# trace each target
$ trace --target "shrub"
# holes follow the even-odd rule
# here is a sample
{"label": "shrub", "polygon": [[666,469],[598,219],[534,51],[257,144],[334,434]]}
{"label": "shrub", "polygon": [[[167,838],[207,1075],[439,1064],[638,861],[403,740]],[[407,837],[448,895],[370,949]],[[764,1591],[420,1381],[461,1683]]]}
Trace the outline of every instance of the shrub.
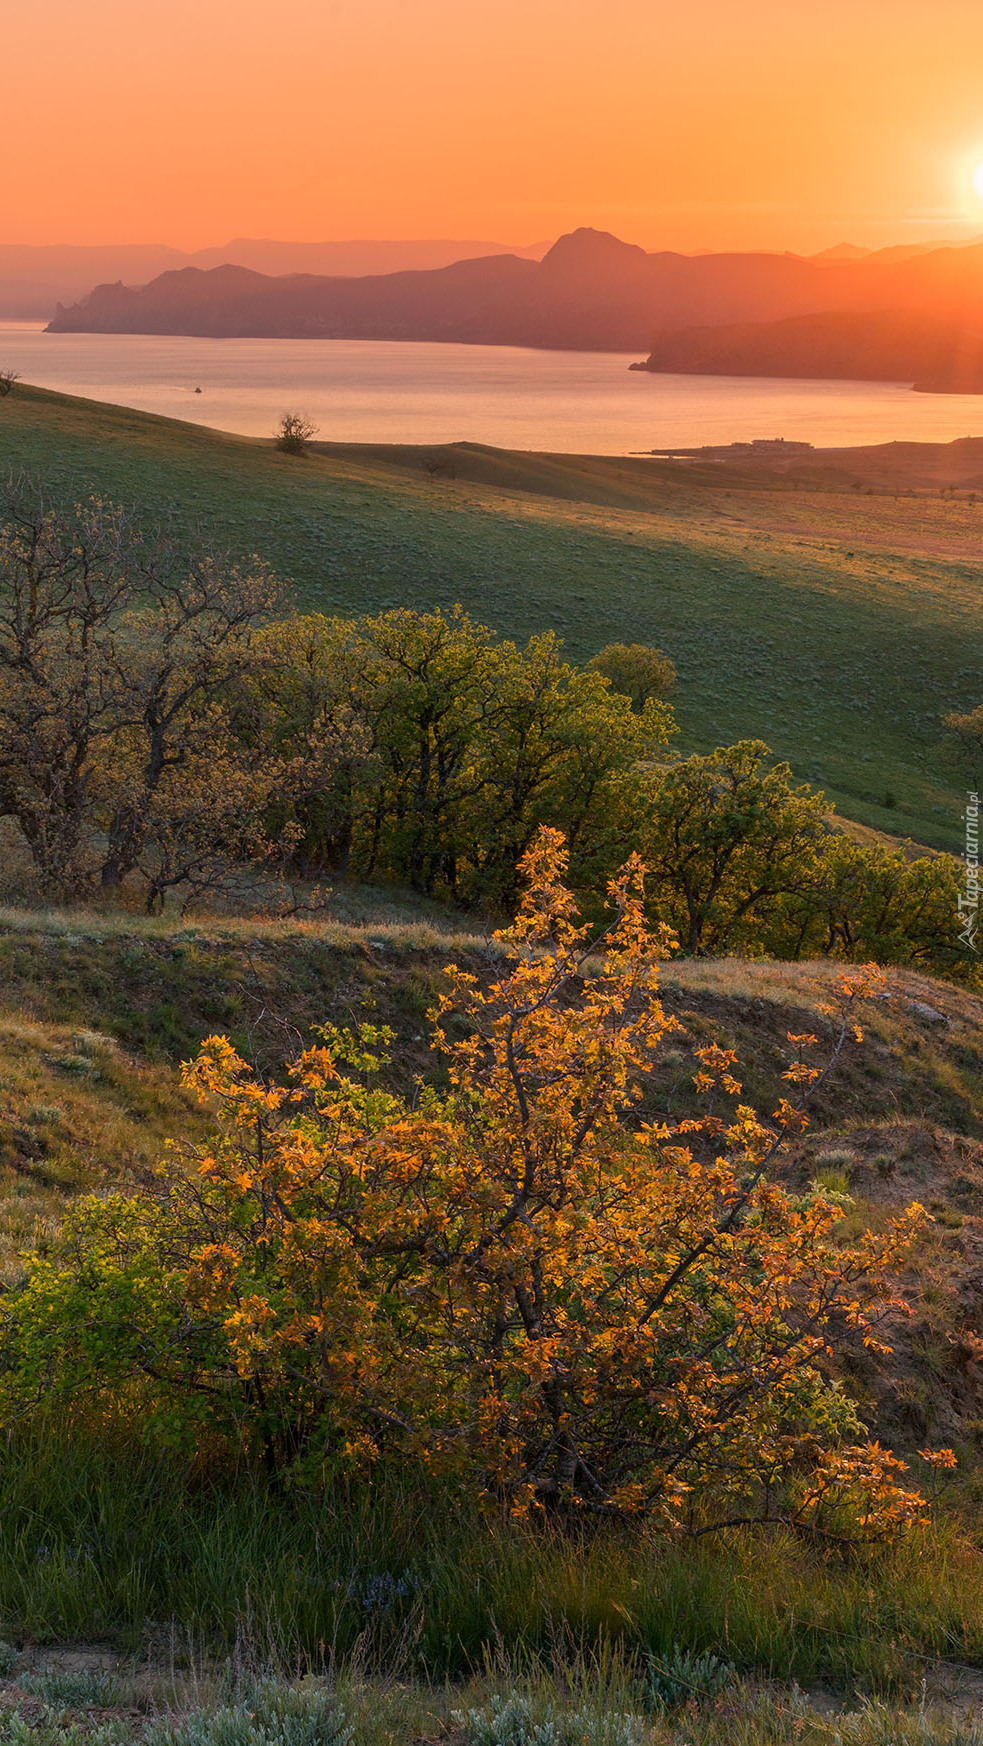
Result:
{"label": "shrub", "polygon": [[[660,1040],[675,1028],[658,1003],[655,973],[666,942],[646,929],[642,872],[634,861],[610,890],[615,917],[600,940],[577,921],[558,833],[544,832],[524,863],[525,894],[516,924],[500,936],[512,968],[487,990],[451,966],[434,1036],[447,1084],[408,1104],[377,1087],[384,1032],[365,1026],[355,1038],[332,1029],[294,1064],[291,1087],[259,1085],[224,1039],[212,1039],[186,1074],[218,1114],[214,1142],[165,1175],[159,1193],[80,1200],[51,1249],[32,1257],[25,1282],[2,1299],[0,1422],[11,1422],[39,1396],[69,1401],[81,1393],[137,1420],[147,1433],[196,1446],[216,1438],[312,1482],[385,1462],[419,1464],[511,1502],[512,1509],[637,1510],[668,1526],[769,1519],[841,1533],[884,1534],[919,1514],[920,1498],[897,1484],[903,1464],[864,1438],[854,1407],[822,1370],[829,1325],[842,1316],[868,1340],[897,1302],[888,1284],[922,1215],[919,1208],[850,1244],[837,1242],[840,1204],[821,1192],[793,1198],[768,1179],[774,1159],[803,1125],[802,1105],[782,1098],[768,1125],[741,1101],[732,1054],[713,1046],[697,1051],[706,1114],[672,1127],[634,1127],[626,1121]],[[796,1036],[788,1087],[801,1098],[820,1073],[801,1058],[816,1039]],[[870,977],[843,980],[840,1048]]]}
{"label": "shrub", "polygon": [[294,455],[302,455],[306,453],[309,444],[317,434],[318,428],[316,424],[304,415],[293,413],[285,413],[279,423],[276,433],[276,446],[283,452]]}
{"label": "shrub", "polygon": [[25,1692],[42,1698],[53,1707],[69,1709],[111,1708],[120,1704],[124,1695],[123,1683],[114,1675],[100,1670],[83,1670],[72,1672],[46,1671],[24,1673],[18,1682]]}
{"label": "shrub", "polygon": [[146,1746],[350,1746],[355,1732],[335,1698],[323,1690],[287,1686],[265,1681],[256,1686],[245,1701],[210,1712],[200,1710],[177,1723],[155,1723],[145,1733]]}
{"label": "shrub", "polygon": [[588,667],[607,678],[613,690],[629,697],[635,710],[641,712],[649,700],[663,697],[675,686],[676,672],[672,661],[659,649],[640,644],[613,644],[605,647],[588,662]]}
{"label": "shrub", "polygon": [[126,1721],[114,1719],[94,1727],[75,1722],[68,1725],[57,1711],[47,1710],[30,1721],[17,1709],[0,1716],[0,1746],[133,1746],[132,1730]]}
{"label": "shrub", "polygon": [[733,1680],[736,1672],[732,1664],[717,1657],[709,1651],[697,1653],[685,1649],[676,1644],[668,1655],[662,1658],[652,1657],[642,1687],[642,1700],[646,1709],[669,1709],[688,1702],[710,1700],[718,1696]]}
{"label": "shrub", "polygon": [[487,1706],[453,1713],[452,1720],[461,1729],[467,1746],[641,1746],[643,1727],[639,1719],[631,1715],[585,1708],[561,1710],[549,1703],[538,1708],[523,1696],[513,1694],[508,1697],[494,1695]]}

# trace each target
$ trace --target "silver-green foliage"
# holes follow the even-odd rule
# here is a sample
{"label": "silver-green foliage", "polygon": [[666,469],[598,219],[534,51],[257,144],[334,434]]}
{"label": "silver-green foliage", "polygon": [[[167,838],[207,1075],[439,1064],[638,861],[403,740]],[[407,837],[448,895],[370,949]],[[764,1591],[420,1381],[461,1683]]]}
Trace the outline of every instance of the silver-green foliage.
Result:
{"label": "silver-green foliage", "polygon": [[300,1689],[263,1682],[238,1703],[224,1706],[212,1712],[198,1711],[176,1723],[155,1723],[145,1734],[145,1746],[351,1746],[355,1731],[332,1695],[321,1690]]}
{"label": "silver-green foliage", "polygon": [[21,1676],[19,1683],[22,1689],[30,1695],[41,1697],[48,1704],[56,1708],[71,1709],[111,1708],[120,1704],[124,1695],[123,1685],[115,1675],[100,1670],[83,1670],[75,1672],[48,1672],[26,1673]]}
{"label": "silver-green foliage", "polygon": [[645,1680],[643,1700],[647,1709],[672,1708],[689,1701],[705,1701],[717,1697],[732,1681],[736,1669],[731,1664],[715,1656],[709,1651],[698,1654],[675,1645],[666,1657],[651,1659]]}
{"label": "silver-green foliage", "polygon": [[978,1721],[958,1712],[939,1714],[925,1708],[902,1712],[876,1701],[868,1701],[857,1711],[841,1718],[837,1727],[837,1746],[983,1746],[983,1734]]}
{"label": "silver-green foliage", "polygon": [[132,1746],[132,1733],[127,1723],[110,1722],[94,1728],[77,1722],[66,1724],[59,1711],[46,1707],[39,1715],[28,1720],[18,1709],[8,1711],[0,1717],[0,1746]]}
{"label": "silver-green foliage", "polygon": [[562,1712],[550,1704],[538,1710],[524,1697],[514,1694],[508,1697],[494,1695],[487,1707],[454,1713],[452,1720],[462,1729],[467,1746],[639,1746],[643,1736],[640,1719],[630,1714],[596,1711],[586,1708]]}

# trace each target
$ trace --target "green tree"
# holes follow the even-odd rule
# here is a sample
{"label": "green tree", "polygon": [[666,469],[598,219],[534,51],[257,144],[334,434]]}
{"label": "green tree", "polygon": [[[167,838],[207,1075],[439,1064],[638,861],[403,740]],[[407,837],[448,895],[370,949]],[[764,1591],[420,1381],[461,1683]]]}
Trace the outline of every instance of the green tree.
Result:
{"label": "green tree", "polygon": [[618,644],[607,645],[588,662],[588,668],[607,678],[613,690],[631,699],[633,709],[640,713],[649,701],[664,699],[675,685],[676,675],[674,664],[660,649],[641,644]]}
{"label": "green tree", "polygon": [[635,843],[649,873],[652,911],[673,928],[684,951],[692,956],[763,948],[763,931],[791,894],[805,895],[817,889],[817,864],[829,837],[825,797],[792,785],[787,764],[770,765],[768,747],[761,741],[742,742],[650,771],[640,785]]}
{"label": "green tree", "polygon": [[311,737],[345,731],[351,753],[334,761],[330,784],[313,780],[293,809],[301,833],[298,858],[310,870],[342,870],[367,878],[388,878],[418,890],[500,910],[515,901],[515,866],[543,822],[566,830],[577,860],[578,881],[602,886],[619,834],[620,780],[664,745],[673,723],[667,706],[647,703],[640,715],[597,674],[581,671],[563,660],[558,640],[549,632],[520,649],[461,612],[421,614],[402,609],[359,621],[301,618],[271,627],[263,636],[266,663],[247,689],[246,730],[271,734],[282,755],[297,756]]}
{"label": "green tree", "polygon": [[960,864],[950,855],[908,857],[902,850],[886,850],[881,844],[857,845],[840,831],[828,838],[818,869],[819,876],[804,905],[793,901],[790,912],[801,921],[801,933],[793,944],[788,935],[778,935],[769,946],[778,955],[795,956],[819,953],[858,962],[872,960],[882,964],[897,963],[973,981],[978,974],[978,960],[959,938],[961,926],[958,903]]}

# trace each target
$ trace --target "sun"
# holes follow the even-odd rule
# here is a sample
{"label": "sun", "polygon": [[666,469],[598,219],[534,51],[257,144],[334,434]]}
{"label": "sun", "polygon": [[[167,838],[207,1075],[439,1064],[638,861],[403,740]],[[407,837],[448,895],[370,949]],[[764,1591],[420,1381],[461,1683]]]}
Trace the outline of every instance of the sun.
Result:
{"label": "sun", "polygon": [[978,199],[983,201],[983,162],[979,162],[972,173],[972,183],[974,191]]}

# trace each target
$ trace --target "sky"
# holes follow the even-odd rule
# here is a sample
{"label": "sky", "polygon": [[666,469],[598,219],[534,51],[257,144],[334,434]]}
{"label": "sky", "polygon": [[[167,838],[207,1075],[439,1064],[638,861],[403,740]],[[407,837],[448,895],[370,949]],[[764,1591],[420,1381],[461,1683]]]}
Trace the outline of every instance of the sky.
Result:
{"label": "sky", "polygon": [[983,4],[978,0],[427,0],[10,0],[0,0],[5,69],[0,116],[0,242],[165,242],[184,249],[218,244],[237,234],[287,239],[469,237],[526,245],[589,223],[651,248],[816,250],[845,240],[869,246],[983,233],[983,202],[973,191],[972,173],[983,160]]}

